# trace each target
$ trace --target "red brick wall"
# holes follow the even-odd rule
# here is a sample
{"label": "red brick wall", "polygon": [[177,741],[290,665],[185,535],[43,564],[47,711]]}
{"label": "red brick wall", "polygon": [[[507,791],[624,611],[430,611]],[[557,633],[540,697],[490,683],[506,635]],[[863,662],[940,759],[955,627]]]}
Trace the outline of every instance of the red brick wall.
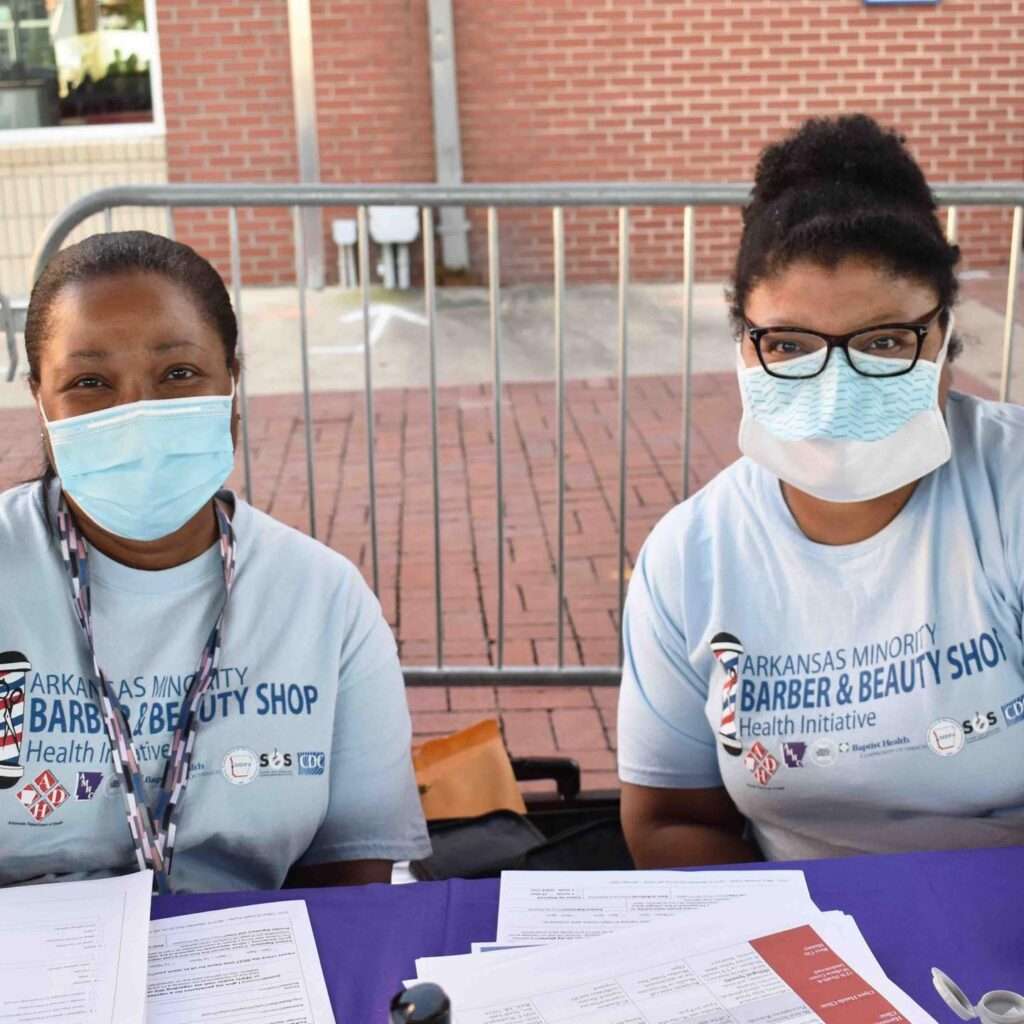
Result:
{"label": "red brick wall", "polygon": [[[205,0],[159,0],[158,13],[168,153],[169,180],[180,182],[294,182],[298,177],[293,112],[286,3],[279,0],[211,4]],[[239,210],[243,279],[248,283],[269,283],[293,277],[292,221],[287,211]],[[227,279],[230,266],[227,215],[224,211],[190,210],[175,213],[176,235],[213,260]]]}
{"label": "red brick wall", "polygon": [[[1024,178],[1024,104],[1014,76],[1024,60],[1024,11],[1016,0],[945,0],[937,7],[865,7],[860,0],[823,0],[815,4],[767,0],[503,0],[499,3],[453,0],[465,181],[748,180],[760,149],[810,115],[863,110],[905,133],[932,182]],[[166,0],[160,7],[172,179],[287,179],[295,174],[284,3],[258,3],[240,8],[203,5],[196,0]],[[323,179],[330,181],[420,181],[433,179],[426,0],[313,0]],[[506,281],[550,278],[550,213],[518,211],[502,214],[502,266]],[[633,267],[638,278],[678,279],[682,257],[680,211],[635,211]],[[589,280],[606,277],[615,269],[613,218],[606,213],[576,212],[567,217],[569,276]],[[707,209],[697,212],[699,275],[716,278],[727,272],[736,243],[737,211]],[[960,222],[967,267],[1005,263],[1009,219],[998,213],[965,211]],[[281,261],[276,228],[257,259],[264,271],[290,274],[290,258]],[[231,100],[229,82],[245,76],[254,46],[258,53],[257,88]],[[482,219],[475,215],[471,243],[475,271],[486,271]],[[220,31],[242,17],[246,57]],[[215,39],[200,59],[190,56],[199,38]],[[215,242],[205,222],[196,240]]]}
{"label": "red brick wall", "polygon": [[[316,92],[322,180],[334,183],[431,182],[435,176],[429,60],[428,20],[425,0],[311,0],[314,29],[314,57],[317,70]],[[333,209],[324,214],[328,277],[336,278],[336,251],[330,239],[330,218],[336,216],[355,217],[354,210]]]}

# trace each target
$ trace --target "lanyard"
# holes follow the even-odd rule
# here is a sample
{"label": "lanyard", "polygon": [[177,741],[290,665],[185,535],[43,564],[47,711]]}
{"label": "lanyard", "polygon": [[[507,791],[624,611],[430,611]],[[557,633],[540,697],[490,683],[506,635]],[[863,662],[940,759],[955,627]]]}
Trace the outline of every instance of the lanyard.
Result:
{"label": "lanyard", "polygon": [[98,664],[94,645],[87,548],[62,495],[57,513],[62,560],[70,578],[74,608],[91,655],[100,690],[100,704],[115,770],[123,779],[125,808],[140,871],[150,867],[154,873],[154,886],[158,893],[170,893],[169,877],[174,846],[177,814],[186,789],[199,720],[196,711],[215,674],[220,655],[222,627],[235,573],[236,551],[235,537],[226,506],[217,498],[214,504],[219,533],[225,588],[225,601],[203,650],[197,670],[183,702],[155,804],[148,803],[138,755],[131,734],[130,726],[119,704],[113,687]]}

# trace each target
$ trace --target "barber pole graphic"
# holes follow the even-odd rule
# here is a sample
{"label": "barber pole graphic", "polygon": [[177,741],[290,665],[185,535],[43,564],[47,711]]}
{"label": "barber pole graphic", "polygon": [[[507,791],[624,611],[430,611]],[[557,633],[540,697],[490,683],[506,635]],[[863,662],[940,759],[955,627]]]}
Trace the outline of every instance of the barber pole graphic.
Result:
{"label": "barber pole graphic", "polygon": [[11,788],[21,780],[23,773],[21,762],[21,753],[23,737],[25,678],[32,666],[24,654],[16,651],[0,652],[0,790]]}
{"label": "barber pole graphic", "polygon": [[721,690],[721,719],[718,735],[723,748],[731,755],[738,756],[742,753],[742,744],[737,735],[736,700],[739,677],[739,663],[744,649],[742,643],[730,633],[720,632],[713,637],[710,644],[712,651],[726,673]]}

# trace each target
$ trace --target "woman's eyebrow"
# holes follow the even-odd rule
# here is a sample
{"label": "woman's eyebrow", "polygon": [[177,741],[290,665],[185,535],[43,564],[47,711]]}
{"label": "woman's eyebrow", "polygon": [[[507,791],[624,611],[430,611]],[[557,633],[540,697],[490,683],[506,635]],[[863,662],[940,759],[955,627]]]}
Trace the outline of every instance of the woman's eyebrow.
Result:
{"label": "woman's eyebrow", "polygon": [[104,360],[110,357],[111,353],[106,350],[95,350],[83,349],[68,353],[64,360],[65,363],[82,360],[87,361],[95,361]]}
{"label": "woman's eyebrow", "polygon": [[204,347],[195,342],[183,339],[156,342],[148,347],[148,351],[154,353],[163,353],[186,347],[201,348]]}
{"label": "woman's eyebrow", "polygon": [[901,312],[888,311],[871,318],[867,325],[889,323],[913,323],[921,317]]}
{"label": "woman's eyebrow", "polygon": [[[889,310],[885,312],[873,315],[869,318],[864,319],[859,326],[849,329],[855,331],[869,329],[874,326],[886,324],[920,323],[921,315],[915,317],[906,313]],[[787,319],[776,317],[772,319],[767,318],[763,321],[763,325],[798,326],[811,330],[816,328],[810,328],[799,319]],[[761,326],[760,320],[757,325]]]}

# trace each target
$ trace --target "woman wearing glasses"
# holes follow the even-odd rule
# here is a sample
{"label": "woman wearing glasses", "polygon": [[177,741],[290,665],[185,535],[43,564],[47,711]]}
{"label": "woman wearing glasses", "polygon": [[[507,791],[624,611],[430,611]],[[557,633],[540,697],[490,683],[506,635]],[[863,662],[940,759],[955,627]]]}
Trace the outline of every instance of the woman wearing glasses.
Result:
{"label": "woman wearing glasses", "polygon": [[960,348],[952,329],[958,252],[943,236],[926,180],[899,138],[860,115],[812,122],[762,154],[738,252],[731,296],[742,404],[741,459],[659,522],[641,551],[632,579],[624,619],[625,665],[619,709],[619,761],[624,825],[636,862],[645,867],[823,856],[1024,843],[1024,727],[1024,659],[1020,633],[1024,592],[1024,410],[951,393],[949,364]]}

